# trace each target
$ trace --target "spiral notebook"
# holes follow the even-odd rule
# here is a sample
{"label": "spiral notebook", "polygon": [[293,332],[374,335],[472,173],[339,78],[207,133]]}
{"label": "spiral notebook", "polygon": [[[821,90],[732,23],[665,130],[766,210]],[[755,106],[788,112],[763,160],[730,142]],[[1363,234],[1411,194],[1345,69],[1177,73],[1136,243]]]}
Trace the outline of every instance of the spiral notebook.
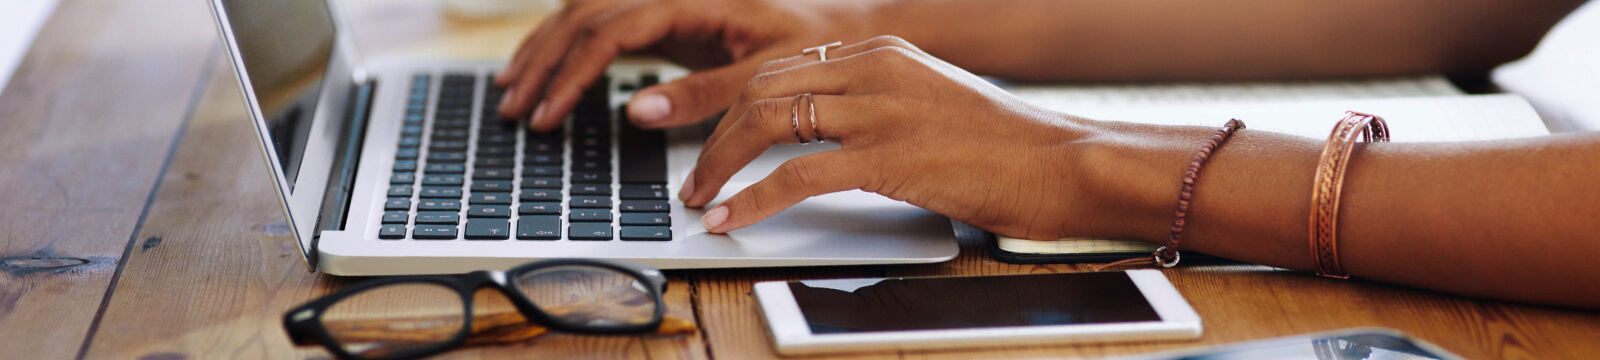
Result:
{"label": "spiral notebook", "polygon": [[[1232,117],[1245,120],[1251,130],[1271,131],[1323,139],[1345,111],[1360,111],[1382,116],[1388,124],[1394,142],[1463,141],[1542,136],[1550,134],[1545,124],[1526,100],[1516,95],[1463,95],[1440,76],[1405,79],[1306,83],[1264,83],[1209,85],[1147,85],[1052,87],[1016,87],[1008,89],[1028,101],[1047,108],[1090,118],[1158,124],[1218,126]],[[1022,263],[1078,262],[1117,260],[1150,253],[1157,245],[1127,240],[1076,238],[1049,240],[1032,240],[995,236],[991,248],[993,254],[1004,261]]]}

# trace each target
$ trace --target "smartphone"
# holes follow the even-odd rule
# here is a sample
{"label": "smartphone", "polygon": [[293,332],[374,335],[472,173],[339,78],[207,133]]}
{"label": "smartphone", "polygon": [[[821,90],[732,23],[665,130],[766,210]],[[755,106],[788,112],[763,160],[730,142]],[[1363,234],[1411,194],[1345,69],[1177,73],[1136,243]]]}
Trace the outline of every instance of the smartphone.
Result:
{"label": "smartphone", "polygon": [[1126,358],[1124,360],[1222,360],[1245,359],[1320,360],[1356,360],[1379,359],[1402,360],[1465,360],[1463,358],[1435,345],[1392,329],[1382,328],[1355,328],[1349,329],[1201,348],[1142,355]]}
{"label": "smartphone", "polygon": [[1048,343],[1068,343],[1196,339],[1202,335],[1201,319],[1159,270],[1153,270],[989,276],[813,280],[756,283],[754,291],[778,353],[792,355],[837,352],[968,347]]}

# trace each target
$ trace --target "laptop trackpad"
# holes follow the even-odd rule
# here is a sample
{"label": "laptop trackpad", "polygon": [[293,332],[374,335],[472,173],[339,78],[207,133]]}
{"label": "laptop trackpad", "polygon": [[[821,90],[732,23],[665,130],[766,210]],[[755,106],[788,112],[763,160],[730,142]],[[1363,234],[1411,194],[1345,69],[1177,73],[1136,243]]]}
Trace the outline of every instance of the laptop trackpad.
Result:
{"label": "laptop trackpad", "polygon": [[[806,252],[852,252],[864,257],[901,257],[920,252],[912,249],[928,249],[930,242],[950,243],[953,235],[948,218],[903,202],[859,190],[852,190],[809,198],[762,221],[726,234],[747,249],[756,248],[765,253],[794,255]],[[711,209],[752,184],[745,181],[732,181],[727,184],[715,200],[704,209]]]}

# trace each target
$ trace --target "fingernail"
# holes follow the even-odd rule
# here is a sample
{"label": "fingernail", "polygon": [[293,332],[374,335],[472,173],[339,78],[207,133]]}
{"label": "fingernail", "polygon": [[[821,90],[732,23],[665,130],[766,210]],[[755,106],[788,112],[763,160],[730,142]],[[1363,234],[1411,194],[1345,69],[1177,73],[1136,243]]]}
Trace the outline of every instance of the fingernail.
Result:
{"label": "fingernail", "polygon": [[717,228],[725,222],[726,222],[728,215],[728,210],[726,206],[718,206],[703,216],[702,220],[704,227],[708,230],[712,230]]}
{"label": "fingernail", "polygon": [[694,190],[695,178],[693,170],[691,170],[684,182],[679,194],[679,200],[686,203],[688,198],[692,195]]}
{"label": "fingernail", "polygon": [[539,123],[544,122],[545,114],[547,110],[547,106],[544,102],[540,102],[536,109],[530,118],[530,127],[532,127]]}
{"label": "fingernail", "polygon": [[630,101],[628,108],[629,115],[634,119],[645,122],[654,122],[663,120],[667,118],[671,111],[671,104],[668,98],[658,93],[651,93],[642,95]]}
{"label": "fingernail", "polygon": [[503,111],[510,106],[516,94],[514,88],[507,88],[503,96],[502,100],[498,106]]}

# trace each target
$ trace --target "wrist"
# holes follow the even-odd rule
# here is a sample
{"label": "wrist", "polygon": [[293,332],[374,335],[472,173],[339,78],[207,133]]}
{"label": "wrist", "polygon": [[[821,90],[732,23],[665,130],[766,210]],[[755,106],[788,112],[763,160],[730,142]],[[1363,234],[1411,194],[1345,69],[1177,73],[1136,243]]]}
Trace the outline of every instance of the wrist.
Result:
{"label": "wrist", "polygon": [[1194,155],[1215,129],[1195,126],[1168,126],[1106,121],[1087,121],[1092,134],[1066,147],[1068,164],[1064,169],[1078,179],[1076,193],[1086,212],[1079,217],[1089,224],[1074,224],[1082,228],[1066,232],[1073,235],[1137,240],[1154,243],[1165,243],[1170,236],[1173,216],[1184,171]]}

